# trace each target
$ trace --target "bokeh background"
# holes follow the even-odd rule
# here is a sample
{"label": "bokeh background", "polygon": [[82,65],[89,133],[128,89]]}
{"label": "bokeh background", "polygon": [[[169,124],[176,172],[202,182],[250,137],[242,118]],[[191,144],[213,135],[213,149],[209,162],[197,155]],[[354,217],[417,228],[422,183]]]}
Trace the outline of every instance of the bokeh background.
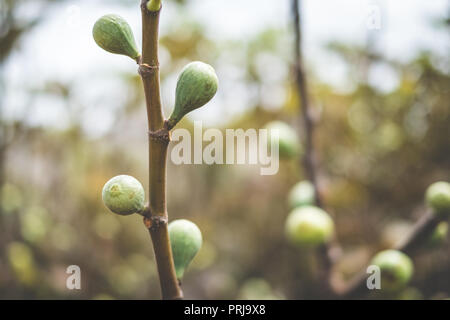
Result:
{"label": "bokeh background", "polygon": [[[124,16],[133,28],[138,44],[141,40],[139,1],[35,0],[1,0],[0,5],[0,298],[51,299],[159,299],[159,285],[149,236],[139,215],[120,217],[108,212],[101,202],[101,190],[107,179],[119,174],[133,174],[147,187],[146,119],[142,87],[135,63],[126,57],[108,54],[96,46],[90,33],[96,18],[112,12]],[[337,224],[337,237],[344,252],[335,270],[345,278],[360,270],[376,251],[394,245],[425,211],[423,197],[426,187],[435,180],[450,180],[450,72],[449,1],[415,1],[304,0],[302,11],[305,61],[314,116],[317,122],[316,139],[320,169],[319,179],[327,209]],[[289,210],[286,200],[290,187],[305,177],[297,159],[282,161],[277,176],[260,176],[258,165],[168,165],[168,211],[171,219],[186,218],[195,222],[203,232],[204,244],[182,283],[187,298],[224,299],[242,298],[295,299],[321,298],[314,285],[320,266],[316,257],[289,246],[283,234],[284,222]],[[164,1],[161,19],[160,58],[163,100],[166,116],[172,110],[177,74],[188,61],[201,60],[214,66],[221,82],[217,96],[205,107],[193,113],[178,126],[192,130],[192,120],[203,120],[203,127],[228,128],[261,128],[270,120],[284,120],[301,131],[299,101],[293,80],[293,34],[290,1],[252,0]],[[427,244],[413,257],[416,271],[410,287],[393,298],[444,298],[450,295],[450,249],[448,239],[437,247]],[[71,264],[81,266],[82,290],[67,290],[65,269]],[[375,4],[381,11],[381,29],[367,28],[368,9]]]}

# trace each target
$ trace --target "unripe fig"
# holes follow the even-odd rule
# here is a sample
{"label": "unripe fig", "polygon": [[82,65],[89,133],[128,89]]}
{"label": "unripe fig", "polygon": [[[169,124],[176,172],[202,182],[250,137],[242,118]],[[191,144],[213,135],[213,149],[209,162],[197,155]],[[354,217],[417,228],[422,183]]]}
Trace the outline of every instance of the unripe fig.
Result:
{"label": "unripe fig", "polygon": [[286,123],[281,121],[273,121],[266,124],[265,128],[269,130],[268,135],[269,139],[268,141],[269,147],[271,144],[272,134],[270,133],[274,130],[278,130],[279,136],[279,153],[280,157],[287,159],[288,158],[293,158],[301,153],[301,147],[299,139],[295,130]]}
{"label": "unripe fig", "polygon": [[386,250],[380,252],[373,257],[371,264],[376,265],[380,268],[381,276],[381,289],[393,291],[398,290],[402,288],[408,283],[412,276],[414,267],[412,262],[410,258],[405,254],[397,250]]}
{"label": "unripe fig", "polygon": [[445,242],[448,232],[448,223],[445,221],[443,221],[438,224],[433,232],[430,237],[429,241],[429,245],[433,246],[437,246],[440,245]]}
{"label": "unripe fig", "polygon": [[314,187],[310,181],[304,180],[294,185],[289,193],[288,198],[288,202],[291,209],[302,206],[309,205],[313,205],[315,200],[315,192]]}
{"label": "unripe fig", "polygon": [[201,107],[213,98],[218,88],[218,78],[213,68],[207,64],[199,61],[195,61],[186,65],[182,71],[178,79],[176,88],[175,107],[168,121],[169,129],[174,127],[187,113]]}
{"label": "unripe fig", "polygon": [[171,221],[168,226],[170,240],[177,278],[180,279],[183,277],[185,271],[192,260],[199,250],[202,244],[202,235],[198,227],[191,221],[184,219]]}
{"label": "unripe fig", "polygon": [[138,180],[131,176],[125,175],[120,175],[112,178],[103,186],[102,196],[104,204],[114,213],[122,215],[129,215],[134,213],[141,212],[144,208],[145,195],[144,194],[144,189],[142,185]]}
{"label": "unripe fig", "polygon": [[113,14],[109,14],[103,16],[96,21],[93,28],[93,36],[95,41],[100,47],[109,52],[128,56],[133,59],[136,60],[140,55],[137,49],[133,33],[128,23],[120,16]]}
{"label": "unripe fig", "polygon": [[294,244],[300,246],[317,246],[326,243],[331,237],[334,231],[334,222],[324,210],[314,206],[303,206],[295,209],[290,213],[286,221],[285,229],[288,239]]}
{"label": "unripe fig", "polygon": [[146,5],[147,9],[152,12],[156,12],[156,11],[160,10],[161,6],[161,0],[149,0]]}
{"label": "unripe fig", "polygon": [[433,183],[429,186],[426,192],[425,198],[428,205],[432,208],[435,213],[448,215],[450,212],[450,183],[442,181]]}

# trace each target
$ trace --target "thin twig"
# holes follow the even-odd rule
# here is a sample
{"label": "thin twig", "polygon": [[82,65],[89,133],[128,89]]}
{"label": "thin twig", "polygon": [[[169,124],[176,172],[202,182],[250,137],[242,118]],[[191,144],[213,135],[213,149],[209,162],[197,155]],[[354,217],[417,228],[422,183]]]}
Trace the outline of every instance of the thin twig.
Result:
{"label": "thin twig", "polygon": [[314,132],[314,122],[312,118],[308,93],[306,76],[303,65],[302,46],[302,40],[301,17],[300,10],[301,4],[301,0],[292,0],[292,6],[295,34],[295,53],[294,69],[297,88],[299,94],[301,105],[301,115],[304,126],[304,138],[305,146],[303,161],[303,165],[309,180],[313,184],[315,191],[315,201],[317,206],[322,207],[322,202],[317,181],[317,168],[313,136]]}
{"label": "thin twig", "polygon": [[[296,84],[300,99],[301,107],[301,120],[304,126],[304,155],[301,164],[305,170],[307,177],[314,187],[315,193],[315,204],[319,207],[323,207],[323,203],[317,179],[317,163],[315,151],[314,136],[314,122],[311,113],[310,103],[308,93],[308,88],[307,79],[303,64],[302,31],[302,25],[300,9],[301,9],[301,0],[292,0],[292,17],[294,25],[295,44],[294,55],[294,68]],[[333,241],[322,246],[318,252],[323,268],[323,273],[321,284],[321,290],[332,296],[332,292],[330,283],[331,279],[331,272],[334,262],[334,252],[335,246]]]}
{"label": "thin twig", "polygon": [[149,206],[150,218],[144,217],[144,222],[150,233],[153,245],[163,299],[183,299],[183,294],[176,277],[167,225],[168,217],[166,207],[166,162],[169,137],[167,133],[167,139],[154,139],[156,133],[164,129],[164,118],[162,113],[160,93],[160,81],[158,55],[158,32],[160,11],[150,12],[146,7],[146,0],[141,0],[142,22],[142,57],[140,61],[139,72],[142,78],[145,93],[149,132]]}

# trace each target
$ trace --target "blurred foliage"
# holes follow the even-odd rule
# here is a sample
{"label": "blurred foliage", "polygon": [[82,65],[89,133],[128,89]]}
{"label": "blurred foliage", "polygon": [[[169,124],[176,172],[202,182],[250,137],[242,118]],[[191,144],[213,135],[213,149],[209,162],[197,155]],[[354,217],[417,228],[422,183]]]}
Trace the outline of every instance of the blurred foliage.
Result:
{"label": "blurred foliage", "polygon": [[[140,179],[146,188],[147,165],[143,95],[139,77],[130,70],[130,74],[122,74],[126,100],[115,112],[114,123],[104,136],[93,138],[84,132],[78,107],[88,108],[69,84],[51,80],[39,91],[30,89],[29,96],[48,94],[64,101],[71,121],[67,129],[28,126],[24,118],[13,121],[0,120],[0,298],[65,298],[72,299],[159,298],[159,285],[149,237],[139,216],[121,217],[111,214],[101,203],[101,189],[107,180],[116,174],[130,174]],[[407,63],[387,60],[379,51],[332,42],[327,47],[345,62],[354,85],[352,90],[344,93],[319,81],[310,69],[310,87],[317,127],[317,143],[321,170],[319,178],[327,209],[336,221],[337,237],[343,246],[343,258],[335,268],[346,277],[361,269],[374,252],[396,243],[424,211],[423,196],[426,187],[435,180],[450,180],[450,77],[448,73],[448,57],[440,57],[425,51]],[[192,220],[201,228],[205,243],[184,279],[183,290],[188,298],[213,298],[272,299],[321,297],[313,282],[320,277],[320,264],[312,252],[301,252],[289,245],[284,237],[284,221],[289,212],[287,194],[294,184],[305,178],[298,159],[282,161],[279,173],[274,176],[260,176],[257,166],[199,165],[168,166],[168,210],[171,219],[184,218]],[[247,91],[251,97],[224,128],[261,128],[271,120],[284,120],[300,130],[298,100],[290,72],[292,46],[288,30],[264,30],[253,38],[242,40],[209,39],[202,24],[183,14],[190,1],[172,1],[176,19],[168,32],[162,35],[161,44],[167,58],[162,70],[163,84],[176,74],[187,61],[200,59],[215,66],[224,79],[219,99],[223,104],[227,95]],[[426,246],[414,259],[416,273],[411,287],[391,299],[440,298],[450,295],[450,248],[448,239],[437,247]],[[2,1],[1,39],[0,63],[11,53],[20,36],[37,22],[34,18],[17,24],[14,12],[24,1]],[[382,92],[367,82],[367,74],[380,63],[398,74],[398,86],[390,92]],[[66,267],[72,264],[80,265],[82,272],[82,290],[66,290]],[[192,130],[192,123],[186,118],[179,126]]]}

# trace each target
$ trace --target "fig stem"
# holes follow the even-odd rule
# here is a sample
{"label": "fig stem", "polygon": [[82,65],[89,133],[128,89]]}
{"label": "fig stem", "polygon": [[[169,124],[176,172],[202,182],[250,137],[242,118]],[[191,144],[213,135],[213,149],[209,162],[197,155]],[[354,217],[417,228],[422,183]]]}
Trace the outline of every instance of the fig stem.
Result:
{"label": "fig stem", "polygon": [[168,221],[166,206],[166,171],[167,149],[170,137],[157,139],[154,135],[164,134],[164,119],[162,111],[160,93],[160,79],[158,55],[159,19],[161,8],[156,11],[148,11],[147,6],[147,0],[141,0],[142,24],[142,56],[139,62],[139,73],[142,79],[145,95],[149,133],[149,207],[147,212],[151,215],[144,217],[144,223],[148,228],[152,241],[160,282],[162,299],[183,299],[183,294],[176,277],[169,236],[167,223],[148,223],[152,221]]}

